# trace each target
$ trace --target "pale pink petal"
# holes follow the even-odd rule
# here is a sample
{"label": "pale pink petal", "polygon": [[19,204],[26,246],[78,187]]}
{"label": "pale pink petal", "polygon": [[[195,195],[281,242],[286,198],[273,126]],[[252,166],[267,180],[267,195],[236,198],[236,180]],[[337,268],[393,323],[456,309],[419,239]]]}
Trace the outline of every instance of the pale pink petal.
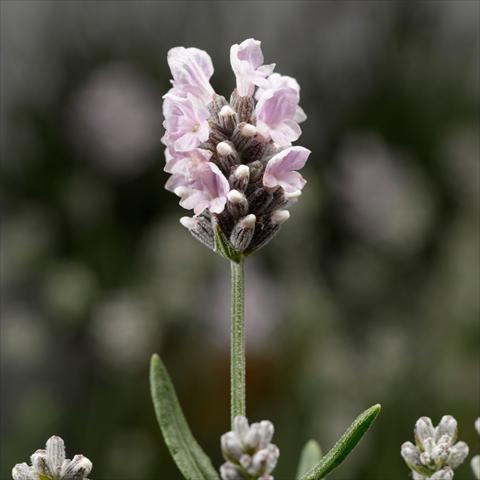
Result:
{"label": "pale pink petal", "polygon": [[251,96],[254,92],[255,85],[266,85],[264,78],[271,74],[275,66],[274,64],[268,65],[263,65],[264,60],[260,41],[251,38],[244,41],[240,44],[235,44],[231,47],[230,54],[231,65],[236,77],[237,87],[237,91],[240,96]]}
{"label": "pale pink petal", "polygon": [[307,118],[307,116],[303,109],[299,106],[298,105],[295,113],[294,120],[294,121],[298,123],[300,123],[304,122]]}
{"label": "pale pink petal", "polygon": [[209,131],[208,120],[209,114],[208,109],[201,104],[191,93],[184,97],[175,95],[170,91],[164,98],[164,108],[163,108],[165,119],[164,125],[166,129],[166,133],[162,140],[164,144],[180,152],[185,152],[193,149],[209,138]]}
{"label": "pale pink petal", "polygon": [[271,129],[270,130],[270,135],[273,141],[280,146],[287,146],[299,138],[301,134],[301,130],[297,123],[293,120],[287,120],[282,123]]}
{"label": "pale pink petal", "polygon": [[297,123],[294,119],[296,115],[298,106],[298,93],[293,88],[287,87],[282,87],[276,90],[265,90],[258,102],[256,107],[257,127],[260,133],[269,140],[270,138],[280,146],[287,146],[292,142],[299,138],[301,131]]}
{"label": "pale pink petal", "polygon": [[280,185],[288,194],[302,189],[307,181],[295,170],[303,168],[311,152],[308,149],[298,146],[287,148],[276,154],[268,161],[263,178],[263,183],[265,187],[273,188]]}
{"label": "pale pink petal", "polygon": [[205,51],[194,48],[175,47],[169,50],[167,57],[168,64],[172,73],[174,88],[186,93],[190,93],[202,101],[207,104],[211,101],[214,93],[209,81],[214,71],[212,62],[210,57]]}

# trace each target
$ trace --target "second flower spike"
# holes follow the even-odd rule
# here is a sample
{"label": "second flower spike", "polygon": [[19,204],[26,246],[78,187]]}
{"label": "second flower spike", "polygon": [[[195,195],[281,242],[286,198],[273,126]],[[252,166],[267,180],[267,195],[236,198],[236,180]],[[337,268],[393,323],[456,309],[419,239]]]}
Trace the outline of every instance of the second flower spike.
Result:
{"label": "second flower spike", "polygon": [[234,420],[234,426],[233,430],[222,435],[221,440],[222,453],[226,461],[220,468],[222,480],[274,480],[271,474],[277,463],[279,455],[279,450],[277,446],[271,443],[274,432],[273,424],[269,421],[265,420],[258,423],[254,423],[249,426],[248,421],[244,416],[237,416]]}

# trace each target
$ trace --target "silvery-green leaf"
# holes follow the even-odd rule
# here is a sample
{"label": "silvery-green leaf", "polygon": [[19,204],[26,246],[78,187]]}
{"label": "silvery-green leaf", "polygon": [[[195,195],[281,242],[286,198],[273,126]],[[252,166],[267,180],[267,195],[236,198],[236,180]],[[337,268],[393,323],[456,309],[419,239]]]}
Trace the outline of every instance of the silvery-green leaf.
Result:
{"label": "silvery-green leaf", "polygon": [[150,379],[152,400],[159,425],[168,448],[177,466],[187,480],[220,480],[210,460],[195,440],[189,428],[180,406],[173,386],[167,371],[159,356],[155,354],[151,358]]}
{"label": "silvery-green leaf", "polygon": [[381,406],[378,404],[371,407],[358,416],[329,452],[323,456],[318,464],[300,478],[300,480],[319,480],[323,478],[334,469],[342,462],[358,443],[369,427],[375,419],[381,410]]}
{"label": "silvery-green leaf", "polygon": [[297,470],[296,478],[300,478],[309,471],[316,465],[320,462],[322,456],[322,452],[320,446],[316,441],[312,439],[307,442],[302,450]]}

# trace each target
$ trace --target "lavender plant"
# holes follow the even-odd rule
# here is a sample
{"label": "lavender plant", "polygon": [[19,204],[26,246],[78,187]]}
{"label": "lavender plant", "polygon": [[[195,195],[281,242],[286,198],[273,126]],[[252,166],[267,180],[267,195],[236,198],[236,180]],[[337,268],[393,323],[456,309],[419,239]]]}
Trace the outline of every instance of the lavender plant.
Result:
{"label": "lavender plant", "polygon": [[[294,78],[274,73],[275,64],[265,65],[260,42],[252,38],[231,47],[230,60],[236,79],[236,88],[228,100],[215,92],[210,82],[214,69],[208,53],[195,48],[176,47],[170,50],[167,59],[173,77],[172,87],[164,97],[163,107],[165,134],[163,138],[166,160],[165,171],[171,175],[165,187],[180,198],[180,205],[194,214],[180,218],[180,222],[199,241],[228,260],[231,266],[231,430],[221,437],[221,446],[225,461],[220,470],[222,480],[273,480],[271,475],[279,456],[279,449],[271,442],[274,431],[272,423],[266,420],[249,425],[246,416],[244,303],[244,260],[271,240],[290,216],[289,209],[300,197],[306,181],[298,171],[303,168],[311,152],[302,146],[291,146],[301,135],[300,123],[307,118],[300,105],[300,86]],[[186,479],[197,480],[212,480],[220,478],[210,460],[195,440],[183,414],[167,371],[157,354],[152,357],[150,376],[153,403],[162,433],[175,462]],[[331,450],[323,457],[316,441],[309,441],[303,450],[297,473],[297,479],[316,480],[323,478],[342,462],[359,441],[380,411],[380,405],[375,405],[361,414],[352,424]]]}

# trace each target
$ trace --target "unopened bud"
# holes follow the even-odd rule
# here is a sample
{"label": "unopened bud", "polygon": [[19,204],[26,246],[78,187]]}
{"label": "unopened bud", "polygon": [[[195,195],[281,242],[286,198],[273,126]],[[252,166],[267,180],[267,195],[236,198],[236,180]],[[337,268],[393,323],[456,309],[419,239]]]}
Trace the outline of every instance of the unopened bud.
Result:
{"label": "unopened bud", "polygon": [[430,475],[429,480],[451,480],[455,477],[454,476],[453,470],[447,467],[444,468],[436,472],[431,476]]}
{"label": "unopened bud", "polygon": [[234,110],[228,105],[224,105],[220,111],[218,116],[219,120],[219,124],[223,130],[231,134],[235,128],[238,122],[237,120],[237,116]]}
{"label": "unopened bud", "polygon": [[254,214],[250,214],[246,216],[239,222],[243,228],[249,229],[253,229],[255,225],[256,221],[256,217]]}
{"label": "unopened bud", "polygon": [[437,427],[437,435],[439,436],[446,435],[450,438],[452,443],[454,443],[457,437],[458,426],[456,420],[453,416],[449,415],[444,415],[441,419]]}
{"label": "unopened bud", "polygon": [[404,443],[403,443],[401,447],[401,454],[404,459],[409,466],[417,465],[419,462],[419,449],[414,445],[410,442],[409,441]]}
{"label": "unopened bud", "polygon": [[241,192],[237,190],[233,189],[227,195],[227,208],[229,212],[234,218],[238,218],[244,216],[248,213],[248,208],[249,204],[245,195]]}
{"label": "unopened bud", "polygon": [[280,225],[287,221],[290,217],[290,212],[287,210],[277,210],[271,215],[271,220],[274,225]]}
{"label": "unopened bud", "polygon": [[250,174],[250,170],[248,166],[241,164],[233,170],[229,177],[229,182],[232,188],[244,192],[248,185]]}
{"label": "unopened bud", "polygon": [[465,459],[468,455],[469,449],[468,445],[465,442],[461,441],[452,446],[449,450],[449,454],[448,459],[446,463],[452,468],[457,468],[461,464],[462,464]]}
{"label": "unopened bud", "polygon": [[257,131],[256,127],[254,125],[247,123],[240,128],[240,130],[241,134],[246,137],[252,137],[256,135]]}
{"label": "unopened bud", "polygon": [[189,230],[191,230],[195,227],[197,222],[196,221],[194,218],[186,216],[184,216],[179,219],[180,224]]}
{"label": "unopened bud", "polygon": [[64,462],[61,473],[61,477],[66,480],[69,479],[82,479],[86,477],[91,472],[92,468],[92,463],[89,459],[82,455],[75,455],[70,463]]}
{"label": "unopened bud", "polygon": [[240,252],[244,252],[248,247],[252,239],[255,230],[256,216],[252,214],[249,214],[238,221],[234,227],[230,236],[230,241],[233,246],[236,250]]}
{"label": "unopened bud", "polygon": [[219,143],[218,142],[216,149],[218,154],[222,156],[226,156],[234,154],[234,150],[230,144],[224,141],[223,141]]}
{"label": "unopened bud", "polygon": [[240,469],[231,463],[230,462],[226,462],[220,467],[220,471],[222,480],[244,480],[244,476],[241,472]]}
{"label": "unopened bud", "polygon": [[231,168],[239,162],[239,157],[237,152],[232,142],[227,141],[223,141],[218,143],[216,147],[217,156],[218,160],[218,164],[224,174],[230,172]]}

